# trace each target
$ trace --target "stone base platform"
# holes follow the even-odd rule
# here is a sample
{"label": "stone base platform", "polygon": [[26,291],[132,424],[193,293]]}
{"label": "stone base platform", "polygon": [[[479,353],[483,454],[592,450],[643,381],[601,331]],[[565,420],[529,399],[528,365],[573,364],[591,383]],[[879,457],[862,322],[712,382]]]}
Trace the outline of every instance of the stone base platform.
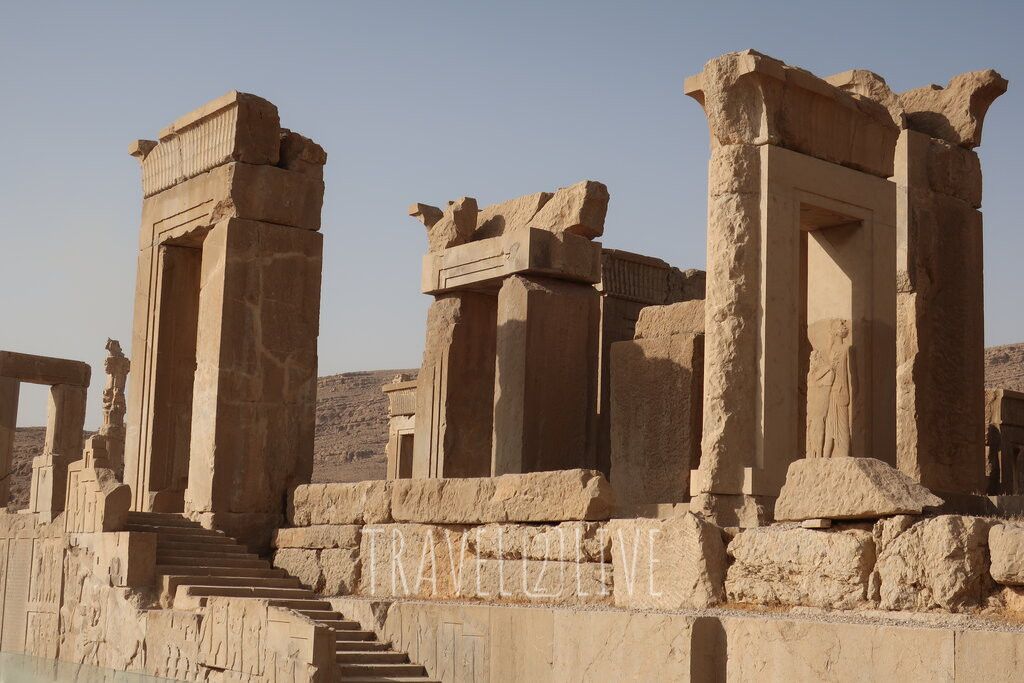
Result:
{"label": "stone base platform", "polygon": [[868,611],[843,613],[801,609],[786,613],[730,608],[672,612],[498,605],[465,602],[385,601],[368,598],[331,598],[332,606],[425,666],[429,676],[442,681],[515,681],[548,682],[608,680],[737,681],[771,680],[792,682],[897,680],[907,682],[1014,680],[1024,668],[1024,625],[960,615],[899,613]]}

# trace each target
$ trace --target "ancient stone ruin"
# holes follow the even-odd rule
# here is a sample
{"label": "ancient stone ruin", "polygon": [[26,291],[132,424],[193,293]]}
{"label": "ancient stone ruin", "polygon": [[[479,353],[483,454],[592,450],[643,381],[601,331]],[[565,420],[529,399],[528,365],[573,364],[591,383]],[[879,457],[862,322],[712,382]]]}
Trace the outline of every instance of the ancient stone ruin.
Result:
{"label": "ancient stone ruin", "polygon": [[51,386],[45,453],[34,461],[30,509],[0,514],[0,650],[191,681],[1008,680],[1024,676],[1024,394],[984,388],[980,142],[986,110],[1008,87],[996,71],[968,72],[939,85],[895,93],[873,72],[854,70],[822,78],[752,50],[714,58],[684,85],[706,114],[710,132],[706,273],[601,245],[612,190],[592,179],[482,207],[472,197],[407,210],[427,231],[420,290],[431,297],[421,371],[384,386],[389,408],[386,480],[311,484],[323,235],[319,232],[326,153],[313,140],[281,127],[277,107],[254,95],[230,92],[130,147],[142,168],[143,205],[130,359],[109,339],[100,432],[83,441],[87,364],[0,351],[0,494],[6,495],[20,382]]}

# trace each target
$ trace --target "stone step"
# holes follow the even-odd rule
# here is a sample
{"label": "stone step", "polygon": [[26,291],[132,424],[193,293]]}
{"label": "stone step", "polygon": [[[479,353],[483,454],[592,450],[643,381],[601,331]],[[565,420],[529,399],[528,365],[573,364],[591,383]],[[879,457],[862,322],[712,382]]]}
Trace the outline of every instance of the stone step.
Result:
{"label": "stone step", "polygon": [[301,582],[293,577],[256,577],[173,575],[166,575],[161,577],[161,592],[168,600],[172,599],[179,586],[189,585],[234,587],[245,588],[302,588]]}
{"label": "stone step", "polygon": [[203,528],[200,524],[186,518],[182,515],[177,513],[129,512],[127,522],[130,524],[134,523],[155,526],[168,527],[172,526],[179,527]]}
{"label": "stone step", "polygon": [[350,643],[372,641],[376,641],[377,636],[374,632],[362,630],[345,630],[336,633],[336,645],[339,646],[343,643]]}
{"label": "stone step", "polygon": [[337,663],[337,671],[344,677],[353,677],[360,676],[366,678],[375,678],[399,676],[410,677],[425,676],[425,669],[422,665],[407,663],[371,663],[361,664]]}
{"label": "stone step", "polygon": [[272,599],[268,601],[271,606],[291,609],[297,611],[305,609],[328,609],[331,603],[315,598],[305,598],[303,599]]}
{"label": "stone step", "polygon": [[288,576],[287,572],[280,569],[256,567],[231,567],[184,565],[156,565],[156,572],[157,576],[173,575],[192,576],[222,576],[245,577],[274,578],[283,578]]}
{"label": "stone step", "polygon": [[154,533],[159,535],[188,537],[191,538],[204,538],[208,537],[225,538],[230,538],[220,531],[201,527],[166,526],[135,522],[130,522],[125,525],[126,530]]}
{"label": "stone step", "polygon": [[158,566],[194,566],[199,568],[220,569],[240,568],[257,569],[271,569],[271,565],[265,560],[259,559],[239,558],[235,556],[218,558],[200,558],[178,555],[158,555],[156,561]]}
{"label": "stone step", "polygon": [[238,544],[230,539],[218,540],[213,542],[166,540],[158,537],[157,544],[157,551],[172,551],[230,553],[245,554],[249,551],[244,545]]}
{"label": "stone step", "polygon": [[336,662],[344,664],[409,664],[409,657],[404,653],[391,651],[342,651],[336,653]]}
{"label": "stone step", "polygon": [[218,534],[203,534],[193,533],[181,534],[161,531],[157,533],[157,538],[158,546],[169,543],[186,544],[217,545],[229,544],[227,545],[239,545],[234,540],[226,536]]}
{"label": "stone step", "polygon": [[368,640],[359,641],[353,640],[348,640],[344,641],[337,641],[335,646],[336,652],[369,651],[385,651],[390,650],[390,646],[386,643],[382,643],[378,641]]}
{"label": "stone step", "polygon": [[245,552],[237,552],[225,551],[218,549],[200,550],[185,548],[166,548],[158,545],[157,550],[157,555],[158,563],[163,564],[159,559],[163,557],[182,557],[191,558],[196,564],[205,564],[204,559],[235,559],[256,560],[260,559],[257,555]]}
{"label": "stone step", "polygon": [[344,678],[345,683],[440,683],[435,679],[428,678],[425,676],[366,676],[348,677]]}
{"label": "stone step", "polygon": [[184,593],[193,597],[219,597],[297,599],[305,598],[312,599],[315,594],[307,588],[279,588],[243,586],[228,586],[195,584],[193,585],[183,585],[177,590],[177,594]]}

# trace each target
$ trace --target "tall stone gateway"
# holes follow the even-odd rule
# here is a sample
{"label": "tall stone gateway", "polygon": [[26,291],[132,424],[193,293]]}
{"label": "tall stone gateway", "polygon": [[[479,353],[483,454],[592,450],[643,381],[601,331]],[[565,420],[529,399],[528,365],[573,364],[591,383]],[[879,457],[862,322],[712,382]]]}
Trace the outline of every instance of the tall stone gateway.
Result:
{"label": "tall stone gateway", "polygon": [[709,169],[708,244],[703,442],[700,466],[691,478],[692,507],[728,524],[757,524],[767,517],[791,462],[802,457],[862,456],[887,461],[938,492],[970,493],[984,491],[982,337],[980,169],[974,152],[986,108],[1007,85],[995,72],[965,73],[944,89],[934,86],[895,95],[875,73],[854,70],[823,79],[751,50],[717,57],[686,82],[686,92],[702,104],[710,125],[712,153]]}
{"label": "tall stone gateway", "polygon": [[205,523],[256,540],[279,522],[289,488],[309,480],[312,464],[322,253],[320,228],[325,152],[314,141],[280,127],[278,112],[272,103],[250,94],[231,92],[176,121],[161,132],[159,142],[139,140],[130,151],[142,164],[143,203],[133,329],[126,451],[125,480],[133,489],[133,510],[183,512]]}

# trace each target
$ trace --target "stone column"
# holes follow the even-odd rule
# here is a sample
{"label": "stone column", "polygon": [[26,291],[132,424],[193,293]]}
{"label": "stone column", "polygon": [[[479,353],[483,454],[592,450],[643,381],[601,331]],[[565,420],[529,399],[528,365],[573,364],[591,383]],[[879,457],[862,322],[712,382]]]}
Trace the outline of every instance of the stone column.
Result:
{"label": "stone column", "polygon": [[69,463],[81,458],[84,444],[83,434],[87,393],[87,387],[71,385],[53,385],[50,390],[46,433],[43,454],[34,458],[30,497],[30,509],[39,515],[41,521],[50,521],[65,508],[67,469]]}
{"label": "stone column", "polygon": [[516,275],[504,280],[498,298],[497,337],[497,365],[495,379],[492,475],[587,467],[596,468],[597,393],[599,326],[599,293],[591,286],[542,277]]}
{"label": "stone column", "polygon": [[909,129],[903,131],[897,148],[896,175],[899,202],[897,458],[900,469],[940,495],[985,493],[986,485],[984,446],[984,303],[981,165],[974,148],[980,144],[983,119],[990,104],[1007,89],[1007,81],[991,70],[957,75],[946,88],[922,88],[898,95]]}
{"label": "stone column", "polygon": [[310,481],[315,415],[322,237],[318,232],[254,221],[230,219],[216,224],[204,241],[195,378],[193,393],[188,487],[185,493],[185,511],[219,528],[273,528],[290,487]]}
{"label": "stone column", "polygon": [[417,380],[413,472],[414,478],[480,477],[489,475],[494,394],[497,297],[472,291],[438,295],[428,311],[426,340],[422,366]]}
{"label": "stone column", "polygon": [[14,442],[16,431],[20,383],[15,379],[0,377],[0,508],[5,508],[9,501],[10,477]]}

